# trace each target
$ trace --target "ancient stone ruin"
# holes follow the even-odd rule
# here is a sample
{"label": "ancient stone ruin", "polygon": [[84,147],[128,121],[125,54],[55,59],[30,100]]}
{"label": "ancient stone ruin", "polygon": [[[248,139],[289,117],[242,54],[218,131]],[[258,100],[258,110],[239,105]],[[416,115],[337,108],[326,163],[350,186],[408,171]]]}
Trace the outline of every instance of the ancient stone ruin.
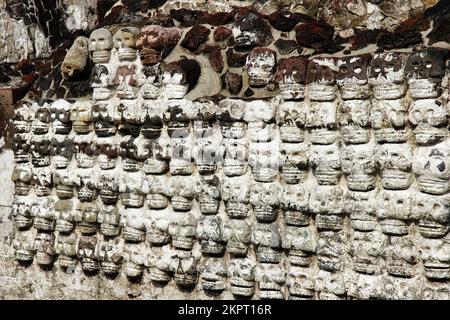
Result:
{"label": "ancient stone ruin", "polygon": [[70,1],[54,2],[52,8],[44,7],[41,0],[5,0],[0,5],[0,97],[0,158],[2,194],[0,198],[0,298],[95,299],[450,299],[450,137],[449,133],[450,7],[447,1],[409,1],[406,7],[394,1],[345,0],[340,7],[332,1],[260,1]]}

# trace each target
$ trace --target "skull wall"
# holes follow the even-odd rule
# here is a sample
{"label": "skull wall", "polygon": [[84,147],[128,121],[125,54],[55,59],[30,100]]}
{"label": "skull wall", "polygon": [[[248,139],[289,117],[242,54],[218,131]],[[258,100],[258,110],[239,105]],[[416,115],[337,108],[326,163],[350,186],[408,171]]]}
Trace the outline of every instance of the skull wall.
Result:
{"label": "skull wall", "polygon": [[[16,187],[12,212],[14,219],[14,256],[21,269],[53,275],[56,283],[69,283],[74,275],[86,275],[86,288],[113,287],[116,282],[129,290],[115,292],[115,298],[126,298],[130,290],[157,292],[167,287],[178,297],[277,299],[450,299],[450,166],[448,52],[430,48],[407,53],[394,51],[339,57],[290,56],[281,60],[279,52],[267,47],[273,40],[268,26],[254,29],[261,17],[251,14],[245,18],[236,17],[232,54],[246,54],[239,69],[251,90],[270,93],[248,97],[240,88],[234,94],[224,75],[222,94],[193,99],[186,97],[199,86],[206,69],[194,58],[168,56],[180,46],[193,47],[199,39],[189,39],[185,29],[150,25],[142,28],[121,27],[113,35],[106,27],[93,31],[89,38],[79,37],[67,54],[61,75],[69,79],[92,60],[91,96],[75,99],[26,99],[17,104],[13,121],[15,166],[11,177]],[[153,293],[145,297],[158,298]]]}

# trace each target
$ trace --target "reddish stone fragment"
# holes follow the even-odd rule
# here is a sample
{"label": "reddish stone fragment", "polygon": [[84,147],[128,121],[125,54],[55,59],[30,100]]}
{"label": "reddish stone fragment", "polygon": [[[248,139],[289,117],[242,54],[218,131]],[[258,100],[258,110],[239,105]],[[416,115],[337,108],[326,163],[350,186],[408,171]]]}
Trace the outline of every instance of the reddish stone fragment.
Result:
{"label": "reddish stone fragment", "polygon": [[208,39],[210,33],[210,29],[202,25],[196,25],[190,29],[186,34],[181,44],[181,46],[191,51],[195,51],[199,48],[201,44],[205,43]]}
{"label": "reddish stone fragment", "polygon": [[233,67],[241,67],[245,65],[247,56],[249,54],[244,54],[233,52],[235,51],[231,48],[229,48],[226,53],[228,66]]}
{"label": "reddish stone fragment", "polygon": [[333,27],[325,23],[316,21],[309,22],[300,24],[295,27],[296,39],[299,44],[309,48],[321,48],[324,44],[324,43],[332,40],[334,29]]}
{"label": "reddish stone fragment", "polygon": [[213,37],[215,41],[220,42],[225,40],[229,38],[232,34],[232,30],[226,27],[218,27],[214,32]]}
{"label": "reddish stone fragment", "polygon": [[208,46],[202,51],[207,54],[208,54],[208,56],[210,63],[212,67],[215,71],[220,73],[223,69],[224,65],[224,63],[220,48],[219,46]]}
{"label": "reddish stone fragment", "polygon": [[231,94],[236,95],[241,91],[243,83],[242,76],[238,74],[230,72],[228,72],[223,75],[222,75],[221,79],[223,87]]}

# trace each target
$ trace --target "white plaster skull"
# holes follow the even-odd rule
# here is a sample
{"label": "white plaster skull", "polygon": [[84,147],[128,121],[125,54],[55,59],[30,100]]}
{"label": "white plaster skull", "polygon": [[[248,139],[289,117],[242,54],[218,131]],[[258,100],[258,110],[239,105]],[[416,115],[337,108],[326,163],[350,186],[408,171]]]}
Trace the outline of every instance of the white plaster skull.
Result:
{"label": "white plaster skull", "polygon": [[111,33],[108,29],[104,28],[99,28],[101,29],[94,30],[91,34],[89,38],[89,51],[91,55],[93,62],[97,64],[102,63],[108,63],[110,59],[111,54],[111,50],[113,47],[113,41]]}

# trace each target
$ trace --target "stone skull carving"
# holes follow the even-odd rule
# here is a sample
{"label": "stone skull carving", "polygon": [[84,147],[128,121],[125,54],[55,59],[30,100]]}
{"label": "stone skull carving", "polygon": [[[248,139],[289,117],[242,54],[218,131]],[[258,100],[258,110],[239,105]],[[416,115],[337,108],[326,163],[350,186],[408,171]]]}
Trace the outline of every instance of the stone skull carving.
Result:
{"label": "stone skull carving", "polygon": [[385,100],[381,101],[373,99],[372,102],[371,123],[374,130],[376,141],[379,143],[387,142],[388,143],[397,143],[406,142],[409,137],[409,130],[407,126],[408,110],[408,106],[403,99],[391,100]]}
{"label": "stone skull carving", "polygon": [[107,102],[109,103],[97,103],[93,105],[92,110],[92,119],[94,122],[94,128],[95,132],[98,137],[107,137],[115,135],[117,131],[116,111],[116,107],[113,103]]}
{"label": "stone skull carving", "polygon": [[35,252],[35,258],[37,263],[42,266],[49,266],[53,264],[56,253],[54,247],[55,238],[54,234],[41,232],[36,234],[33,245],[33,248]]}
{"label": "stone skull carving", "polygon": [[71,106],[70,115],[70,121],[72,122],[74,131],[78,134],[85,134],[91,132],[93,128],[92,119],[92,111],[93,103],[90,101],[77,101]]}
{"label": "stone skull carving", "polygon": [[252,142],[267,142],[271,141],[274,137],[276,133],[276,125],[274,122],[275,118],[276,110],[274,103],[262,100],[254,100],[247,103],[244,115],[244,119],[248,124],[248,134]]}
{"label": "stone skull carving", "polygon": [[196,182],[193,177],[185,176],[176,176],[171,178],[167,186],[168,190],[168,194],[170,195],[171,199],[172,206],[175,211],[189,211],[192,207],[195,194],[195,190],[194,187]]}
{"label": "stone skull carving", "polygon": [[143,210],[140,208],[126,207],[120,212],[121,216],[121,224],[123,225],[122,232],[122,237],[126,240],[132,242],[142,242],[145,240],[146,232],[146,226],[148,223],[149,214],[147,210]]}
{"label": "stone skull carving", "polygon": [[370,100],[345,100],[341,102],[338,118],[341,136],[344,142],[348,144],[353,144],[368,143],[370,139],[371,129],[370,131],[371,119],[371,110],[372,106]]}
{"label": "stone skull carving", "polygon": [[386,261],[386,267],[388,274],[401,277],[409,278],[415,276],[415,266],[419,260],[419,255],[418,248],[414,244],[410,236],[388,236],[383,243],[384,251],[384,258]]}
{"label": "stone skull carving", "polygon": [[310,211],[316,215],[316,227],[320,230],[340,230],[343,226],[344,202],[344,192],[340,186],[318,185],[315,190],[311,191],[309,204],[310,208]]}
{"label": "stone skull carving", "polygon": [[306,120],[306,126],[310,131],[310,137],[311,143],[321,145],[330,144],[334,143],[337,139],[338,133],[337,128],[338,122],[337,111],[337,105],[333,102],[312,102],[309,107]]}
{"label": "stone skull carving", "polygon": [[248,162],[247,162],[249,154],[248,147],[248,143],[247,139],[243,138],[244,139],[224,139],[222,149],[223,147],[223,171],[225,175],[230,177],[237,176],[242,176],[247,172],[248,168]]}
{"label": "stone skull carving", "polygon": [[78,36],[74,41],[74,42],[68,51],[61,66],[61,74],[64,79],[68,80],[74,78],[79,74],[83,72],[88,64],[89,52],[89,39],[82,36]]}
{"label": "stone skull carving", "polygon": [[382,252],[382,247],[383,241],[382,234],[378,231],[367,232],[353,231],[351,238],[351,243],[349,251],[353,261],[353,269],[357,272],[369,274],[378,274],[381,272],[380,263]]}
{"label": "stone skull carving", "polygon": [[406,90],[404,78],[404,70],[406,59],[406,54],[395,52],[386,52],[384,53],[375,53],[370,63],[368,71],[368,81],[373,90],[374,97],[379,100],[388,100],[397,99],[403,96]]}
{"label": "stone skull carving", "polygon": [[421,259],[423,262],[425,277],[431,280],[446,280],[450,278],[450,259],[449,252],[450,246],[449,237],[448,236],[438,239],[422,239],[421,248]]}
{"label": "stone skull carving", "polygon": [[85,235],[80,237],[77,250],[77,256],[81,262],[81,266],[83,271],[89,274],[95,274],[99,270],[98,251],[98,241],[96,236],[89,236]]}
{"label": "stone skull carving", "polygon": [[253,259],[247,258],[241,259],[232,259],[229,265],[230,291],[234,296],[243,297],[252,297],[255,292],[255,275],[256,263]]}
{"label": "stone skull carving", "polygon": [[257,265],[255,272],[255,280],[258,282],[260,290],[260,299],[285,299],[282,291],[282,287],[285,283],[286,279],[286,271],[282,264],[268,264],[262,263]]}
{"label": "stone skull carving", "polygon": [[74,193],[74,188],[75,178],[73,174],[66,169],[62,170],[58,170],[54,173],[53,182],[55,186],[57,196],[61,199],[69,199],[73,197]]}
{"label": "stone skull carving", "polygon": [[126,276],[132,278],[136,278],[141,277],[145,269],[145,267],[148,258],[149,248],[143,243],[136,244],[125,244],[124,249],[123,256],[125,261],[124,268],[124,272]]}
{"label": "stone skull carving", "polygon": [[85,135],[76,135],[73,141],[75,158],[77,167],[83,169],[92,168],[96,163],[97,158],[95,154],[95,146],[93,137],[93,133]]}
{"label": "stone skull carving", "polygon": [[134,61],[137,55],[136,40],[138,34],[140,30],[134,27],[125,27],[120,29],[114,34],[113,39],[114,46],[118,53],[118,57],[120,61]]}
{"label": "stone skull carving", "polygon": [[450,172],[449,167],[450,141],[447,140],[431,147],[418,148],[414,154],[413,159],[413,164],[412,168],[414,173],[415,173],[419,191],[430,194],[441,195],[447,193],[450,189]]}
{"label": "stone skull carving", "polygon": [[227,267],[224,260],[220,258],[206,258],[199,266],[200,275],[202,282],[202,286],[203,290],[208,291],[220,292],[226,290],[226,280],[228,273]]}
{"label": "stone skull carving", "polygon": [[341,161],[339,151],[337,144],[332,144],[330,145],[312,145],[311,148],[310,164],[313,170],[313,173],[319,185],[335,185],[339,182],[341,175]]}
{"label": "stone skull carving", "polygon": [[315,279],[310,269],[301,267],[291,266],[289,269],[286,281],[286,284],[288,288],[289,296],[289,300],[310,300],[314,299],[315,291]]}
{"label": "stone skull carving", "polygon": [[283,241],[283,248],[287,249],[289,250],[288,257],[291,265],[295,265],[307,267],[312,263],[312,258],[316,251],[317,243],[317,236],[311,227],[286,226],[285,235]]}
{"label": "stone skull carving", "polygon": [[50,123],[51,121],[50,114],[50,110],[51,106],[50,105],[53,101],[47,99],[43,99],[45,100],[40,100],[33,102],[30,109],[34,112],[34,116],[32,121],[31,128],[32,132],[37,135],[45,134],[49,132]]}
{"label": "stone skull carving", "polygon": [[252,204],[255,217],[258,222],[272,222],[276,220],[278,216],[279,208],[279,194],[281,191],[281,185],[277,182],[266,183],[262,182],[255,182],[250,185],[250,203]]}
{"label": "stone skull carving", "polygon": [[314,58],[308,62],[308,65],[306,75],[306,82],[309,88],[309,95],[311,100],[316,101],[332,101],[336,97],[336,93],[337,89],[336,86],[335,73],[337,69],[335,60],[331,58]]}
{"label": "stone skull carving", "polygon": [[409,230],[408,224],[411,217],[411,205],[412,193],[410,189],[406,190],[380,190],[377,196],[377,217],[381,226],[383,233],[390,235],[403,235],[408,234]]}
{"label": "stone skull carving", "polygon": [[22,263],[26,263],[27,264],[32,262],[34,257],[35,251],[33,243],[34,241],[34,234],[31,229],[28,231],[17,232],[13,241],[12,246],[14,250],[14,255],[16,260]]}
{"label": "stone skull carving", "polygon": [[112,86],[113,86],[112,81],[112,76],[110,71],[106,65],[98,64],[93,67],[90,78],[91,84],[92,89],[93,87],[93,92],[92,97],[94,101],[102,101],[107,100],[112,97],[113,93]]}
{"label": "stone skull carving", "polygon": [[280,60],[273,78],[274,82],[278,84],[282,98],[285,100],[299,100],[304,99],[305,95],[305,86],[307,65],[308,61],[302,57],[292,57]]}
{"label": "stone skull carving", "polygon": [[76,171],[75,177],[74,184],[78,199],[83,202],[92,202],[97,198],[98,194],[98,174],[94,173],[90,170],[86,169],[80,169]]}
{"label": "stone skull carving", "polygon": [[50,148],[51,148],[50,153],[52,157],[52,162],[57,169],[63,169],[67,167],[72,159],[74,149],[73,148],[73,139],[63,135],[56,135],[51,139]]}
{"label": "stone skull carving", "polygon": [[256,181],[261,182],[271,182],[275,181],[278,175],[280,165],[279,160],[279,156],[280,152],[279,148],[280,146],[278,140],[274,140],[267,142],[251,143],[249,149],[249,158],[248,162],[252,172],[253,177]]}
{"label": "stone skull carving", "polygon": [[94,234],[98,231],[99,227],[97,220],[99,212],[99,207],[96,202],[78,202],[75,209],[76,213],[77,228],[81,234],[88,235]]}
{"label": "stone skull carving", "polygon": [[368,98],[369,90],[367,75],[367,71],[368,65],[371,59],[371,55],[368,54],[364,55],[341,58],[337,60],[337,64],[338,70],[336,74],[336,81],[341,93],[341,95],[344,100],[355,99],[364,99]]}
{"label": "stone skull carving", "polygon": [[100,209],[97,218],[98,223],[100,223],[100,233],[108,237],[114,237],[120,234],[121,229],[120,220],[120,213],[116,206],[108,205],[103,205]]}
{"label": "stone skull carving", "polygon": [[20,230],[26,230],[31,227],[33,223],[32,208],[31,209],[32,204],[30,200],[26,197],[20,196],[16,196],[13,201],[11,212],[14,218],[14,225]]}
{"label": "stone skull carving", "polygon": [[15,194],[17,195],[21,195],[25,196],[29,194],[29,192],[31,189],[31,182],[33,177],[31,169],[29,166],[20,165],[16,165],[13,170],[12,174],[11,179],[14,183],[15,187]]}
{"label": "stone skull carving", "polygon": [[384,189],[393,190],[401,190],[408,189],[411,184],[413,176],[412,171],[412,165],[413,151],[410,145],[406,144],[385,144],[376,146],[376,162],[381,172],[380,176],[382,185]]}
{"label": "stone skull carving", "polygon": [[218,213],[220,202],[220,193],[221,187],[219,178],[215,175],[210,176],[202,176],[198,182],[196,193],[196,197],[199,205],[200,212],[205,215],[214,214]]}
{"label": "stone skull carving", "polygon": [[100,28],[93,31],[89,38],[89,51],[92,59],[94,63],[98,64],[103,63],[108,63],[110,59],[111,54],[111,50],[113,47],[113,39],[111,33],[108,29],[104,28]]}
{"label": "stone skull carving", "polygon": [[219,106],[220,111],[219,112],[218,117],[221,127],[222,136],[227,139],[241,139],[245,137],[247,130],[247,124],[244,120],[244,117],[246,109],[246,102],[242,100],[234,99],[224,99],[220,101]]}
{"label": "stone skull carving", "polygon": [[112,276],[117,275],[120,271],[122,265],[123,259],[123,244],[117,239],[111,239],[100,243],[98,250],[98,259],[100,262],[100,267],[103,273],[108,276]]}
{"label": "stone skull carving", "polygon": [[130,135],[123,137],[120,143],[119,155],[122,157],[123,169],[126,171],[133,172],[137,171],[141,168],[144,161],[150,156],[149,144],[141,135],[136,138]]}
{"label": "stone skull carving", "polygon": [[30,132],[31,128],[31,124],[35,115],[31,107],[31,103],[30,103],[23,101],[25,102],[20,102],[19,105],[14,111],[13,121],[14,131],[15,134],[20,133],[26,133]]}
{"label": "stone skull carving", "polygon": [[31,163],[36,167],[43,167],[51,165],[50,147],[51,139],[50,135],[32,135],[30,143],[31,143],[30,149],[31,151]]}
{"label": "stone skull carving", "polygon": [[30,155],[29,151],[31,147],[30,138],[31,138],[31,134],[23,133],[25,134],[15,133],[13,139],[13,144],[12,149],[14,153],[14,159],[16,163],[21,164],[25,163],[30,162],[31,158],[31,153]]}
{"label": "stone skull carving", "polygon": [[450,198],[446,195],[438,196],[417,192],[413,198],[411,212],[412,216],[418,219],[418,229],[423,238],[440,238],[445,236],[450,230]]}
{"label": "stone skull carving", "polygon": [[251,239],[252,243],[256,248],[256,254],[260,263],[268,263],[270,264],[279,263],[281,259],[281,254],[282,238],[277,225],[275,221],[274,223],[256,223],[253,228]]}
{"label": "stone skull carving", "polygon": [[109,205],[116,204],[119,197],[119,185],[120,181],[119,176],[119,171],[114,169],[106,172],[102,172],[99,176],[98,185],[100,198],[103,204]]}
{"label": "stone skull carving", "polygon": [[119,185],[119,192],[121,192],[121,196],[122,204],[127,207],[138,208],[142,207],[146,196],[149,192],[148,182],[143,172],[137,171],[128,171],[122,175]]}
{"label": "stone skull carving", "polygon": [[323,231],[319,233],[317,245],[317,256],[319,268],[324,271],[335,272],[341,271],[343,267],[343,259],[345,239],[342,231]]}
{"label": "stone skull carving", "polygon": [[267,85],[271,80],[275,69],[276,63],[276,52],[268,48],[257,47],[252,50],[247,57],[245,67],[247,71],[249,79],[249,85],[252,87],[263,87]]}
{"label": "stone skull carving", "polygon": [[225,208],[228,215],[231,218],[239,219],[246,218],[251,210],[250,199],[250,190],[249,186],[250,182],[250,178],[247,174],[246,176],[232,177],[228,177],[223,180],[221,194],[222,199],[225,203]]}
{"label": "stone skull carving", "polygon": [[365,191],[374,190],[376,181],[375,154],[375,144],[369,144],[347,145],[341,151],[341,166],[347,182],[347,186],[349,190],[358,191]]}
{"label": "stone skull carving", "polygon": [[438,143],[446,139],[449,135],[447,125],[448,127],[449,108],[442,101],[433,99],[420,99],[412,102],[409,108],[409,115],[408,117],[409,121],[413,126],[413,131],[417,144],[424,145],[429,145]]}
{"label": "stone skull carving", "polygon": [[348,191],[345,195],[344,208],[345,212],[350,212],[350,221],[352,229],[366,232],[374,230],[378,224],[376,215],[377,205],[376,197],[377,193],[377,190],[367,191],[369,192],[353,191]]}
{"label": "stone skull carving", "polygon": [[308,160],[309,162],[308,153],[308,149],[306,144],[298,143],[282,143],[281,146],[281,152],[280,156],[281,166],[281,174],[287,184],[297,184],[301,182],[305,181],[308,175]]}
{"label": "stone skull carving", "polygon": [[309,202],[309,191],[304,185],[300,184],[295,184],[291,185],[281,185],[281,191],[279,195],[280,206],[283,211],[284,216],[284,220],[287,225],[300,226],[305,226],[309,225],[310,221]]}
{"label": "stone skull carving", "polygon": [[447,53],[443,50],[429,48],[424,50],[413,52],[408,57],[405,68],[405,74],[412,98],[415,99],[436,98],[442,93],[441,82],[445,72],[445,62]]}
{"label": "stone skull carving", "polygon": [[163,66],[163,79],[162,81],[164,85],[167,98],[172,99],[182,99],[189,91],[195,87],[200,76],[201,70],[199,63],[195,60],[186,59],[182,59],[167,64]]}
{"label": "stone skull carving", "polygon": [[119,150],[119,143],[117,137],[97,137],[95,144],[95,153],[98,158],[98,164],[101,170],[110,170],[115,168],[117,163],[118,156]]}
{"label": "stone skull carving", "polygon": [[156,25],[149,25],[142,28],[137,36],[136,42],[136,46],[139,50],[139,51],[143,65],[153,65],[163,60],[172,50],[176,45],[180,39],[183,31],[180,27],[163,27]]}
{"label": "stone skull carving", "polygon": [[296,143],[303,142],[305,138],[305,129],[307,110],[307,106],[304,102],[296,101],[286,101],[278,106],[277,112],[276,121],[279,127],[280,134],[280,138],[283,142],[292,143]]}
{"label": "stone skull carving", "polygon": [[196,236],[197,220],[191,212],[180,212],[175,214],[172,222],[169,226],[168,231],[172,238],[172,246],[178,249],[187,250],[191,250],[194,245]]}
{"label": "stone skull carving", "polygon": [[77,247],[78,239],[76,233],[69,234],[65,234],[61,233],[56,237],[55,248],[55,252],[58,256],[58,265],[67,271],[69,271],[69,268],[75,268],[78,262],[77,257]]}
{"label": "stone skull carving", "polygon": [[215,255],[219,255],[223,253],[225,249],[225,245],[223,237],[223,226],[221,218],[217,216],[202,216],[199,220],[197,226],[197,237],[200,243],[202,253],[206,254]]}
{"label": "stone skull carving", "polygon": [[236,219],[229,219],[224,223],[223,237],[227,244],[226,251],[235,257],[244,257],[246,256],[251,243],[251,225],[244,219],[240,220]]}
{"label": "stone skull carving", "polygon": [[54,207],[55,202],[52,198],[48,197],[36,197],[33,201],[32,209],[32,213],[34,217],[33,225],[35,229],[44,232],[49,232],[55,230],[56,220],[57,216]]}
{"label": "stone skull carving", "polygon": [[63,234],[71,233],[74,229],[76,224],[76,216],[75,207],[73,199],[60,199],[55,202],[54,207],[56,217],[56,221],[55,230]]}
{"label": "stone skull carving", "polygon": [[171,210],[160,210],[156,211],[152,211],[149,222],[147,226],[147,240],[154,246],[162,246],[167,244],[171,242],[171,236],[169,233],[169,226],[171,223]]}

